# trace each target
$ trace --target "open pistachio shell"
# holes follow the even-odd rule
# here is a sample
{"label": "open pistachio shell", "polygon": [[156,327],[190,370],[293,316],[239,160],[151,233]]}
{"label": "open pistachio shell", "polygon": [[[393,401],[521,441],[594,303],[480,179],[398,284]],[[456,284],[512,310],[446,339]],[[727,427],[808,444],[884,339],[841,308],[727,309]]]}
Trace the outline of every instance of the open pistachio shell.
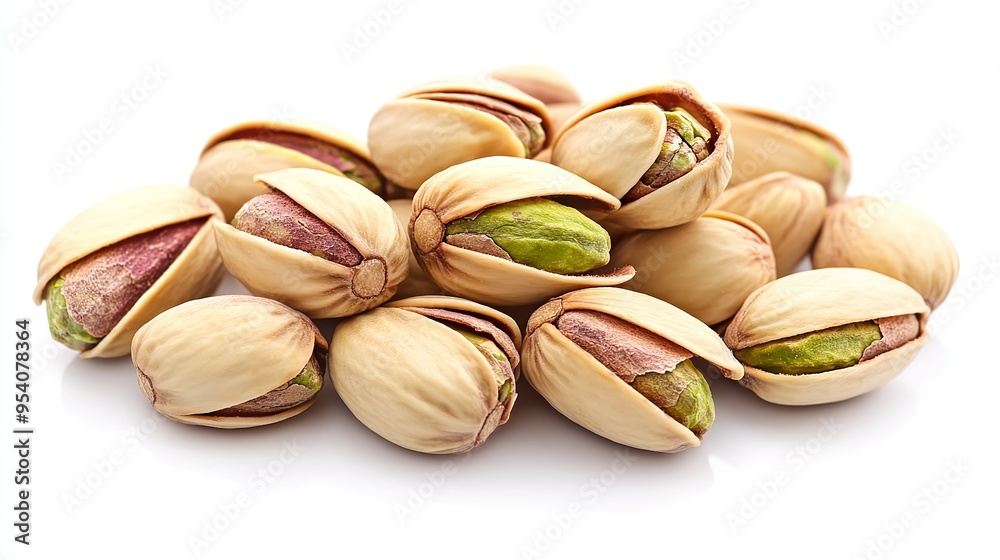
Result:
{"label": "open pistachio shell", "polygon": [[[246,201],[268,190],[253,180],[256,175],[288,168],[312,168],[358,180],[380,196],[386,188],[385,179],[372,162],[367,147],[360,141],[345,133],[322,124],[304,121],[250,121],[222,130],[208,141],[190,178],[191,187],[208,196],[218,203],[228,222]],[[295,139],[292,143],[281,141],[288,138]]]}
{"label": "open pistachio shell", "polygon": [[821,185],[812,180],[785,172],[774,172],[737,185],[730,185],[712,205],[712,209],[734,213],[753,221],[767,233],[774,253],[777,277],[790,274],[808,252],[820,230],[827,205],[825,191]]}
{"label": "open pistachio shell", "polygon": [[136,369],[139,386],[157,411],[167,417],[182,423],[223,428],[239,428],[270,424],[298,414],[313,404],[318,394],[317,388],[301,403],[266,414],[249,416],[214,414],[262,396],[285,385],[298,376],[309,361],[318,354],[323,364],[328,345],[315,325],[304,315],[278,302],[251,296],[230,295],[206,298],[182,304],[159,315],[138,331],[131,345],[132,359]]}
{"label": "open pistachio shell", "polygon": [[[545,104],[551,118],[553,131],[558,131],[567,120],[581,107],[582,101],[578,92],[567,76],[551,67],[534,64],[528,64],[501,68],[490,72],[489,77],[505,82],[517,88]],[[549,161],[541,153],[532,159]],[[544,153],[551,153],[547,148]]]}
{"label": "open pistachio shell", "polygon": [[762,344],[849,324],[911,314],[916,316],[920,326],[917,336],[905,344],[854,365],[819,373],[794,375],[773,373],[745,365],[746,376],[740,382],[763,399],[773,403],[789,405],[809,405],[841,401],[872,391],[896,377],[909,363],[928,338],[924,326],[929,310],[920,295],[904,283],[873,271],[854,268],[827,268],[794,273],[765,285],[750,295],[727,328],[724,341],[735,352]]}
{"label": "open pistachio shell", "polygon": [[507,306],[534,304],[554,295],[583,287],[617,285],[632,277],[634,270],[629,266],[602,275],[580,274],[558,274],[450,244],[445,241],[446,225],[455,220],[476,215],[487,208],[508,202],[536,198],[550,198],[584,210],[609,211],[617,207],[618,201],[600,189],[573,174],[547,163],[511,157],[495,156],[459,164],[437,174],[426,182],[415,195],[409,227],[414,253],[424,271],[438,284],[451,293],[489,304]]}
{"label": "open pistachio shell", "polygon": [[505,103],[540,118],[545,137],[540,149],[547,147],[551,142],[552,126],[544,103],[508,84],[488,77],[457,77],[435,81],[409,91],[382,106],[373,117],[369,125],[368,139],[373,159],[389,180],[403,188],[414,190],[434,174],[453,165],[487,156],[502,155],[523,158],[532,156],[510,126],[494,115],[462,104],[432,99],[436,94],[480,96]]}
{"label": "open pistachio shell", "polygon": [[832,204],[844,196],[851,173],[851,160],[846,148],[839,138],[821,127],[794,117],[765,109],[727,104],[718,105],[732,122],[732,135],[736,148],[732,169],[731,185],[736,185],[776,171],[786,171],[816,181],[822,185],[826,191],[828,203]]}
{"label": "open pistachio shell", "polygon": [[[337,392],[354,415],[370,429],[396,445],[425,453],[461,453],[482,444],[495,428],[507,421],[516,396],[516,374],[519,365],[520,331],[512,319],[496,310],[467,300],[443,296],[421,296],[390,302],[384,306],[347,319],[340,323],[333,335],[329,358],[331,379]],[[460,331],[466,331],[489,341],[489,356]]]}
{"label": "open pistachio shell", "polygon": [[958,275],[959,263],[957,252],[946,232],[931,218],[921,211],[898,200],[867,196],[846,198],[827,208],[821,232],[812,253],[813,266],[817,268],[836,267],[858,267],[876,271],[908,284],[921,294],[932,310],[945,300]]}
{"label": "open pistachio shell", "polygon": [[727,377],[738,379],[743,376],[743,369],[716,333],[700,321],[667,303],[647,295],[618,288],[604,287],[578,290],[553,299],[538,308],[528,321],[522,353],[522,368],[528,381],[554,408],[574,422],[607,439],[636,448],[662,452],[674,452],[700,445],[701,440],[689,429],[668,415],[562,333],[555,324],[564,313],[578,310],[599,312],[625,321],[670,341],[713,365]]}
{"label": "open pistachio shell", "polygon": [[637,271],[636,275],[621,287],[641,292],[668,302],[709,325],[715,325],[733,317],[748,295],[761,286],[775,279],[775,261],[767,235],[759,226],[743,217],[725,212],[711,211],[695,220],[673,228],[639,231],[625,237],[613,247],[611,264],[633,263]]}
{"label": "open pistachio shell", "polygon": [[81,357],[116,357],[128,354],[131,340],[137,329],[162,311],[186,301],[211,294],[221,281],[224,271],[210,223],[221,219],[222,213],[210,199],[187,187],[170,185],[155,185],[128,190],[79,213],[55,234],[41,257],[37,271],[37,282],[33,295],[34,303],[39,304],[43,301],[48,284],[67,267],[104,248],[136,236],[168,226],[203,218],[205,222],[183,250],[161,276],[145,291],[112,329],[93,347],[80,353]]}
{"label": "open pistachio shell", "polygon": [[258,181],[269,188],[283,193],[336,231],[360,254],[361,260],[356,266],[348,266],[241,231],[229,224],[217,222],[215,228],[220,251],[227,269],[253,294],[278,300],[314,318],[340,317],[358,313],[376,306],[389,299],[406,276],[408,256],[406,233],[389,206],[375,194],[351,180],[313,169],[287,169],[258,176]]}
{"label": "open pistachio shell", "polygon": [[[722,191],[729,181],[733,151],[729,119],[711,103],[702,99],[690,85],[676,80],[624,93],[586,105],[563,125],[554,141],[551,162],[591,182],[622,201],[621,207],[606,217],[606,221],[637,229],[660,229],[688,222],[702,214]],[[632,201],[622,200],[641,180],[660,155],[669,127],[664,111],[681,108],[694,117],[711,134],[707,143],[708,155],[685,174]]]}

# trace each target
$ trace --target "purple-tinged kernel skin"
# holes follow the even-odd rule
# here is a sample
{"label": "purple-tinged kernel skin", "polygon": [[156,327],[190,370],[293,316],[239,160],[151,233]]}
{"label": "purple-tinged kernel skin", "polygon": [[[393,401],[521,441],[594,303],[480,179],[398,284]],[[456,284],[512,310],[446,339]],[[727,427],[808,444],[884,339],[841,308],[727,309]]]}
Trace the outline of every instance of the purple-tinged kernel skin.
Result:
{"label": "purple-tinged kernel skin", "polygon": [[283,193],[277,191],[272,193],[257,196],[246,203],[235,215],[232,224],[235,228],[247,233],[293,249],[297,249],[345,266],[352,267],[359,265],[364,260],[362,256],[341,234]]}
{"label": "purple-tinged kernel skin", "polygon": [[165,272],[205,224],[205,217],[168,226],[132,237],[102,249],[66,267],[61,274],[64,279],[62,290],[70,317],[94,337],[101,338],[107,336],[139,299]]}

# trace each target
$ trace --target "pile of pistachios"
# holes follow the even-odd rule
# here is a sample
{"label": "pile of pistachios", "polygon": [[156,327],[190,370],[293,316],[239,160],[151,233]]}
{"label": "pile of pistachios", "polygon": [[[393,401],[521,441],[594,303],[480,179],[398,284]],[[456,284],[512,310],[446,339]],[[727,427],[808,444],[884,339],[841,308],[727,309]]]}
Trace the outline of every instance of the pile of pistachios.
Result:
{"label": "pile of pistachios", "polygon": [[[686,83],[671,81],[583,104],[569,80],[549,67],[521,66],[421,85],[384,104],[371,119],[367,145],[338,130],[311,122],[247,122],[222,131],[207,142],[187,186],[147,186],[119,194],[77,215],[56,234],[40,259],[34,301],[45,301],[52,337],[86,358],[131,355],[139,388],[158,412],[178,422],[224,428],[258,427],[294,416],[314,405],[326,378],[359,421],[384,438],[407,449],[430,453],[466,452],[482,443],[513,414],[521,374],[560,413],[601,437],[636,448],[670,453],[699,445],[716,418],[710,384],[736,381],[767,402],[807,406],[849,399],[881,387],[904,370],[928,338],[927,317],[944,301],[958,274],[958,254],[945,232],[922,212],[896,200],[844,196],[851,175],[848,152],[833,134],[807,122],[767,110],[710,103]],[[253,295],[212,296],[227,271]],[[319,320],[334,322],[330,342],[316,325]]]}

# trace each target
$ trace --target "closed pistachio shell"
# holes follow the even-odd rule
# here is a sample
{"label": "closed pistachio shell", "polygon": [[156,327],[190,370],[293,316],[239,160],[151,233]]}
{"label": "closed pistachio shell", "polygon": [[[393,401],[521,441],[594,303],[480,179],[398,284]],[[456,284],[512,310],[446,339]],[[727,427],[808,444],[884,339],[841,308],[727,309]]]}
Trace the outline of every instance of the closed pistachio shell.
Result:
{"label": "closed pistachio shell", "polygon": [[[337,392],[354,415],[370,429],[396,445],[423,453],[458,453],[467,451],[483,443],[496,427],[507,421],[516,396],[515,376],[519,364],[520,332],[513,320],[498,311],[470,301],[444,296],[422,296],[390,302],[384,306],[347,319],[340,323],[333,335],[329,358],[331,379]],[[491,348],[489,357],[456,328],[486,339]],[[371,348],[379,348],[379,353],[371,354]]]}
{"label": "closed pistachio shell", "polygon": [[919,292],[932,310],[940,305],[947,297],[958,275],[959,261],[956,249],[945,231],[930,216],[899,200],[867,196],[844,198],[827,209],[821,232],[812,253],[813,266],[817,268],[838,267],[856,267],[876,271],[906,283]]}
{"label": "closed pistachio shell", "polygon": [[130,346],[140,388],[157,411],[171,419],[184,423],[223,428],[239,428],[270,424],[298,414],[314,403],[318,389],[302,403],[273,413],[254,415],[218,415],[220,411],[266,394],[298,377],[308,362],[317,354],[325,354],[328,345],[315,325],[302,314],[280,303],[263,298],[233,295],[204,298],[175,307],[159,315],[138,331]]}
{"label": "closed pistachio shell", "polygon": [[581,287],[615,285],[630,279],[635,270],[625,266],[607,274],[558,274],[448,243],[445,239],[446,225],[456,220],[475,216],[487,208],[514,201],[541,198],[553,199],[588,210],[605,212],[617,207],[617,200],[588,182],[551,164],[518,158],[494,156],[460,164],[439,173],[427,181],[415,194],[409,227],[414,253],[426,273],[448,292],[489,304],[509,306],[536,304],[551,296]]}
{"label": "closed pistachio shell", "polygon": [[125,191],[82,212],[69,221],[51,240],[39,262],[33,300],[39,305],[45,297],[47,286],[66,268],[85,259],[100,250],[149,232],[195,220],[204,220],[198,230],[165,271],[142,294],[111,330],[92,347],[81,352],[81,357],[116,357],[128,354],[131,340],[137,329],[161,312],[186,301],[211,294],[221,281],[224,271],[210,223],[220,220],[223,214],[210,199],[187,187],[170,185],[154,185]]}
{"label": "closed pistachio shell", "polygon": [[368,138],[373,160],[389,180],[401,187],[414,190],[434,174],[456,164],[488,156],[531,157],[523,142],[508,124],[493,114],[472,108],[462,103],[444,101],[434,96],[474,96],[507,105],[534,116],[544,133],[544,140],[538,149],[544,149],[551,141],[552,127],[545,104],[508,84],[488,77],[455,77],[432,82],[409,91],[382,106],[373,117],[369,127]]}
{"label": "closed pistachio shell", "polygon": [[389,299],[406,276],[408,255],[405,231],[385,201],[353,181],[313,169],[289,169],[257,176],[260,182],[287,196],[314,216],[334,229],[360,255],[360,262],[350,266],[329,260],[296,248],[287,247],[220,222],[215,228],[221,254],[227,269],[255,295],[276,299],[314,318],[327,318],[351,315],[379,305]]}
{"label": "closed pistachio shell", "polygon": [[745,365],[746,375],[741,383],[766,401],[789,405],[805,405],[835,402],[855,397],[880,387],[901,373],[926,341],[928,332],[923,328],[929,311],[921,296],[906,284],[873,271],[854,268],[827,268],[791,274],[766,285],[751,294],[728,326],[724,338],[729,348],[736,352],[759,345],[845,325],[907,315],[915,316],[919,327],[915,337],[895,348],[850,366],[819,373],[796,375],[774,373]]}
{"label": "closed pistachio shell", "polygon": [[[690,85],[678,80],[624,93],[586,105],[564,124],[553,144],[552,163],[579,175],[622,201],[621,207],[607,216],[604,221],[636,229],[660,229],[688,222],[702,214],[725,187],[730,177],[733,148],[728,119],[717,107],[701,98]],[[660,186],[650,188],[642,183],[644,176],[660,158],[670,128],[665,112],[683,110],[693,117],[710,134],[704,146],[708,154],[688,171]],[[649,193],[631,195],[642,184]]]}
{"label": "closed pistachio shell", "polygon": [[581,100],[580,96],[568,77],[557,70],[547,66],[535,64],[525,64],[500,68],[489,73],[489,77],[505,82],[517,88],[547,105],[563,103],[574,103],[579,104]]}
{"label": "closed pistachio shell", "polygon": [[827,205],[825,191],[821,185],[812,180],[785,172],[774,172],[737,185],[730,185],[712,205],[712,209],[734,213],[753,221],[767,233],[775,258],[776,272],[778,277],[790,274],[809,251],[821,228]]}
{"label": "closed pistachio shell", "polygon": [[759,226],[743,217],[724,212],[711,211],[693,221],[673,228],[639,231],[625,237],[613,248],[611,264],[633,263],[637,270],[636,276],[622,286],[663,300],[692,315],[708,325],[716,325],[732,317],[751,292],[775,279],[775,261],[767,235]]}
{"label": "closed pistachio shell", "polygon": [[254,177],[259,174],[290,168],[313,168],[337,175],[345,175],[364,184],[375,193],[381,195],[386,187],[384,178],[372,162],[368,149],[364,144],[346,133],[319,123],[294,120],[290,121],[252,121],[239,124],[221,131],[208,141],[190,178],[191,187],[210,197],[222,208],[228,222],[243,204],[255,196],[269,192],[266,188],[255,182]]}
{"label": "closed pistachio shell", "polygon": [[700,445],[700,437],[659,408],[563,333],[557,325],[559,319],[569,312],[584,311],[601,313],[624,321],[673,343],[691,355],[704,359],[728,377],[739,380],[743,375],[743,369],[716,333],[700,321],[667,303],[647,295],[610,286],[578,290],[553,299],[538,308],[529,320],[522,352],[522,368],[528,381],[554,408],[574,422],[607,439],[636,448],[662,452],[674,452]]}
{"label": "closed pistachio shell", "polygon": [[732,135],[736,148],[729,185],[736,185],[776,171],[786,171],[816,181],[822,185],[826,191],[828,203],[832,204],[844,196],[851,175],[851,159],[842,141],[830,132],[812,123],[787,115],[765,109],[728,104],[718,105],[728,117],[732,125]]}

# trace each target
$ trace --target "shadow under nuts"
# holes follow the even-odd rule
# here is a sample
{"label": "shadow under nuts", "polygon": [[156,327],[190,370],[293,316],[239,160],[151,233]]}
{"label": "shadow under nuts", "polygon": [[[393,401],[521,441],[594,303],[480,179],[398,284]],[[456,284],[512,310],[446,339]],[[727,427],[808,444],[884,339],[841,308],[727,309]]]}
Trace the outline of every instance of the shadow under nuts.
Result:
{"label": "shadow under nuts", "polygon": [[[394,444],[411,450],[428,453],[454,453],[467,451],[483,443],[497,427],[507,421],[516,397],[516,374],[519,363],[520,331],[511,318],[490,308],[467,300],[443,296],[421,296],[391,302],[381,307],[347,319],[338,325],[331,342],[330,375],[336,391],[355,416],[370,429]],[[373,356],[371,348],[380,348]]]}
{"label": "shadow under nuts", "polygon": [[128,353],[131,339],[137,329],[158,313],[187,300],[209,295],[220,283],[223,271],[209,222],[221,219],[221,213],[215,204],[190,188],[177,186],[154,186],[131,190],[103,202],[76,216],[52,239],[39,264],[37,285],[34,296],[36,304],[45,300],[50,332],[54,340],[81,352],[81,357],[117,357]]}
{"label": "shadow under nuts", "polygon": [[139,330],[132,342],[132,358],[140,388],[156,410],[165,416],[182,423],[222,428],[241,428],[270,424],[299,414],[314,403],[323,384],[327,343],[313,323],[301,313],[271,300],[249,296],[216,296],[182,304],[159,315]]}

